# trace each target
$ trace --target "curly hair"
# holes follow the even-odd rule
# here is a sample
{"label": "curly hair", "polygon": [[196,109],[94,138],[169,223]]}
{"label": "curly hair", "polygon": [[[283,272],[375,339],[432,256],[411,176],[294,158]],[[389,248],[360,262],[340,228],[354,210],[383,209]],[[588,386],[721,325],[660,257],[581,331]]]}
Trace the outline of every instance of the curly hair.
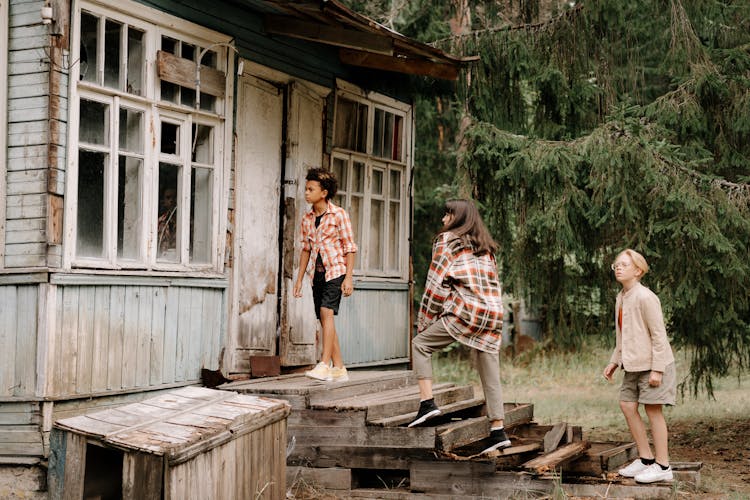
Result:
{"label": "curly hair", "polygon": [[321,168],[310,168],[306,175],[306,181],[318,181],[322,189],[327,191],[326,201],[331,199],[337,194],[337,180],[334,174],[329,170]]}

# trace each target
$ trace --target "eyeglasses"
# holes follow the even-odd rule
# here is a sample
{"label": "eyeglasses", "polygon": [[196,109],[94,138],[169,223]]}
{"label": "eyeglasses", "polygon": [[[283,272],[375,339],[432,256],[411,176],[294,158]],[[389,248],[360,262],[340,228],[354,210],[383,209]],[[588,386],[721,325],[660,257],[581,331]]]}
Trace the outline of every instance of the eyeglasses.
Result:
{"label": "eyeglasses", "polygon": [[615,263],[610,265],[611,270],[616,270],[619,268],[625,269],[631,266],[631,263],[623,262],[619,262],[621,263]]}

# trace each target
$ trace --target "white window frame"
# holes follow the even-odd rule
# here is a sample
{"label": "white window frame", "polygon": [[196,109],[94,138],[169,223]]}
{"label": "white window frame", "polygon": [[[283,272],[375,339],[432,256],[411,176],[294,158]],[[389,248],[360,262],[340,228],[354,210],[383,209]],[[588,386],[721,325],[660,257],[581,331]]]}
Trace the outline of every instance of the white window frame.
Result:
{"label": "white window frame", "polygon": [[[350,208],[353,162],[359,162],[365,165],[364,180],[364,196],[359,230],[361,234],[355,235],[359,249],[354,271],[355,276],[364,278],[408,280],[408,230],[410,203],[409,180],[412,167],[412,153],[411,148],[413,131],[412,122],[413,106],[373,92],[366,93],[346,82],[338,81],[337,102],[339,97],[358,102],[368,106],[366,147],[365,153],[334,147],[332,149],[331,161],[338,159],[345,162],[348,170],[347,185],[340,188],[344,193],[344,207],[348,212]],[[398,269],[388,269],[389,238],[381,238],[378,243],[383,264],[382,269],[373,269],[370,265],[370,216],[373,199],[382,199],[384,204],[383,223],[383,233],[391,237],[390,218],[388,214],[390,207],[390,196],[374,196],[372,192],[372,173],[375,168],[383,170],[383,188],[386,193],[390,185],[390,171],[397,170],[401,173],[400,198],[400,212],[398,238]],[[375,107],[402,117],[402,128],[401,161],[372,156],[374,133]],[[334,138],[337,124],[334,111]]]}
{"label": "white window frame", "polygon": [[8,129],[7,125],[8,105],[8,58],[9,36],[9,0],[0,0],[0,36],[1,46],[7,48],[0,50],[0,269],[4,268],[5,237],[6,197],[7,190],[6,181],[8,154],[7,149],[7,141]]}
{"label": "white window frame", "polygon": [[[73,64],[70,71],[69,130],[63,265],[66,269],[91,268],[125,271],[198,273],[202,276],[223,273],[226,220],[219,215],[226,212],[227,202],[224,192],[230,169],[234,57],[224,45],[214,47],[218,69],[227,75],[225,97],[216,99],[215,111],[196,110],[192,107],[158,100],[159,79],[156,70],[156,52],[161,44],[161,36],[167,36],[203,48],[219,43],[228,44],[231,39],[227,36],[129,0],[119,0],[115,6],[105,0],[76,1],[73,9],[71,45],[72,49],[71,61],[78,61],[80,41],[80,18],[82,10],[126,24],[144,32],[142,43],[144,52],[143,89],[140,96],[79,80],[80,65]],[[117,179],[105,179],[104,258],[84,258],[76,255],[77,233],[77,219],[79,104],[81,98],[109,101],[111,105],[110,118],[110,164],[117,168],[118,148],[114,125],[119,118],[120,103],[126,108],[144,110],[143,138],[144,144],[140,200],[141,209],[139,258],[135,261],[117,258],[117,230],[118,218],[113,215],[117,209]],[[160,261],[157,256],[156,241],[157,237],[160,129],[161,117],[182,120],[184,128],[181,137],[186,170],[179,190],[182,231],[178,231],[182,242],[179,262]],[[213,174],[211,190],[211,253],[207,263],[191,263],[189,259],[190,185],[192,166],[190,151],[192,123],[213,126]],[[100,62],[104,56],[97,51]]]}

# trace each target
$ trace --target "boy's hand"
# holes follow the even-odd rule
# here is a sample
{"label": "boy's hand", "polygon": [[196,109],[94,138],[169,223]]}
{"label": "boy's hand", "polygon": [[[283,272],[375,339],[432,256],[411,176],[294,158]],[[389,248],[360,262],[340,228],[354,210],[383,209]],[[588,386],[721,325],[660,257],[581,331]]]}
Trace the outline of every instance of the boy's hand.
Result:
{"label": "boy's hand", "polygon": [[352,276],[347,275],[344,279],[341,286],[342,291],[343,295],[348,297],[349,296],[353,293],[353,280]]}
{"label": "boy's hand", "polygon": [[614,373],[617,368],[617,365],[613,363],[609,363],[605,368],[603,372],[603,376],[609,381],[612,381],[612,377]]}
{"label": "boy's hand", "polygon": [[303,296],[302,295],[302,283],[301,281],[297,281],[294,286],[293,291],[293,296],[298,298]]}
{"label": "boy's hand", "polygon": [[651,370],[649,380],[649,385],[652,387],[659,387],[661,384],[663,373],[661,372]]}

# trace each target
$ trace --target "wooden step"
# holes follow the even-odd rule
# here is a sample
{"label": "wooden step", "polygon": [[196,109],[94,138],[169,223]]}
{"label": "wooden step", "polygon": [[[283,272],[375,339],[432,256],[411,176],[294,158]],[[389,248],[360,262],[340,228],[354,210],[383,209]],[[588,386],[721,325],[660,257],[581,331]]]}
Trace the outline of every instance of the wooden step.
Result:
{"label": "wooden step", "polygon": [[[374,393],[358,395],[342,399],[324,401],[310,406],[314,409],[334,409],[338,411],[359,410],[366,410],[368,423],[377,420],[416,412],[419,406],[419,391],[417,386],[395,389]],[[452,384],[438,384],[433,387],[433,395],[438,406],[448,405],[459,401],[473,399],[473,388],[469,386],[456,386]]]}
{"label": "wooden step", "polygon": [[220,386],[221,390],[235,391],[241,393],[287,400],[291,404],[293,409],[302,409],[325,401],[339,399],[381,391],[416,386],[416,377],[413,371],[401,370],[382,371],[364,370],[349,370],[349,382],[326,382],[314,380],[306,377],[302,374],[294,374],[232,382]]}
{"label": "wooden step", "polygon": [[[483,398],[472,398],[448,404],[438,403],[443,416],[447,416],[450,418],[466,410],[475,409],[480,412],[485,402]],[[367,421],[369,425],[390,426],[399,426],[406,425],[416,418],[417,412],[415,411],[409,413]]]}

